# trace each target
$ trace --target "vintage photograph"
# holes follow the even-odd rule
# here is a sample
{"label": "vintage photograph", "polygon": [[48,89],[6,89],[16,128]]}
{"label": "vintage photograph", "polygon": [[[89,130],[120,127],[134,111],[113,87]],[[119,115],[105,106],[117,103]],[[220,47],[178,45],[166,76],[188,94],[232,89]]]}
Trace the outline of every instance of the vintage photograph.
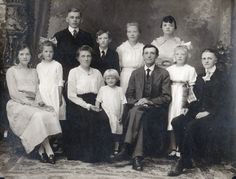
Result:
{"label": "vintage photograph", "polygon": [[185,179],[236,179],[236,43],[236,0],[78,0],[0,0],[0,179],[155,179],[168,179],[172,178]]}

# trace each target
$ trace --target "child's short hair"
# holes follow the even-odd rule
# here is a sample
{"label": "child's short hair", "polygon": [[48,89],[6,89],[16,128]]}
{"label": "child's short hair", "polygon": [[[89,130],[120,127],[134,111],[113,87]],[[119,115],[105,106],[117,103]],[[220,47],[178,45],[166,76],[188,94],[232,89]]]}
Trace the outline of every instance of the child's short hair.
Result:
{"label": "child's short hair", "polygon": [[106,79],[106,77],[110,76],[114,76],[117,80],[118,82],[120,78],[119,75],[118,71],[114,69],[107,69],[104,73],[103,77],[105,81]]}
{"label": "child's short hair", "polygon": [[108,38],[111,39],[111,34],[108,30],[104,30],[100,29],[96,34],[96,38],[99,38],[97,37],[105,33],[108,34]]}
{"label": "child's short hair", "polygon": [[39,47],[39,52],[42,52],[45,45],[46,46],[51,46],[53,49],[53,51],[55,47],[54,43],[49,40],[44,40],[46,41],[40,42]]}
{"label": "child's short hair", "polygon": [[163,17],[162,21],[161,22],[160,28],[162,28],[162,26],[163,22],[168,23],[166,22],[173,23],[174,23],[174,28],[177,29],[177,24],[175,18],[172,16],[171,15]]}
{"label": "child's short hair", "polygon": [[141,30],[138,22],[128,22],[126,25],[126,29],[131,26],[136,26],[138,29],[139,33],[141,33]]}
{"label": "child's short hair", "polygon": [[191,55],[187,46],[185,45],[178,45],[174,50],[174,56],[176,52],[176,51],[180,49],[184,51],[187,55],[187,57],[186,61],[190,59],[191,57]]}
{"label": "child's short hair", "polygon": [[68,9],[67,14],[67,15],[71,12],[77,12],[81,15],[79,16],[82,17],[82,13],[80,9],[76,8],[73,8],[75,7]]}

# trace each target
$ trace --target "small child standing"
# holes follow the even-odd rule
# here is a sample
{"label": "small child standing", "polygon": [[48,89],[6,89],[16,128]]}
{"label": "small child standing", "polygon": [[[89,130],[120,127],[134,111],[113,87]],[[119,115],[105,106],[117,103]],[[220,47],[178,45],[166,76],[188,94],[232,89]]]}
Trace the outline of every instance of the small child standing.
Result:
{"label": "small child standing", "polygon": [[[187,46],[183,45],[178,45],[174,50],[174,60],[177,63],[165,69],[169,72],[171,81],[172,83],[171,87],[172,95],[172,101],[169,107],[168,120],[168,126],[167,130],[170,131],[170,151],[169,156],[172,157],[176,155],[176,152],[177,148],[172,126],[171,121],[176,117],[182,114],[184,114],[185,107],[188,97],[190,94],[189,92],[195,83],[197,75],[194,67],[191,66],[187,64],[187,61],[190,55]],[[177,151],[177,156],[178,158],[179,154]]]}
{"label": "small child standing", "polygon": [[40,52],[39,56],[42,60],[36,67],[39,79],[39,91],[41,95],[42,100],[46,105],[51,106],[52,106],[57,114],[58,120],[65,120],[65,103],[64,99],[62,95],[62,89],[64,84],[63,77],[63,72],[62,67],[60,63],[52,59],[53,58],[54,50],[54,45],[51,41],[47,40],[44,40],[40,45]]}
{"label": "small child standing", "polygon": [[114,155],[118,154],[119,148],[119,144],[121,136],[123,132],[122,120],[121,120],[123,112],[123,107],[127,102],[124,94],[122,88],[116,85],[119,80],[119,75],[117,71],[113,69],[109,69],[105,71],[104,75],[104,79],[107,85],[100,88],[96,100],[96,106],[99,107],[101,106],[107,115],[109,119],[112,135],[113,133],[114,141]]}

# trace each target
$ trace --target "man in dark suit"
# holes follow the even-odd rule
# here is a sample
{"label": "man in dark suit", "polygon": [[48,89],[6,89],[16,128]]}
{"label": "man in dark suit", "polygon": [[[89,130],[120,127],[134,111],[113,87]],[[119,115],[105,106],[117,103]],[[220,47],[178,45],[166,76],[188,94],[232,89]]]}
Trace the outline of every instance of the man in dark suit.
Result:
{"label": "man in dark suit", "polygon": [[76,59],[76,50],[83,45],[88,45],[92,47],[93,47],[93,41],[91,35],[87,32],[84,31],[79,27],[82,21],[82,14],[80,10],[75,8],[71,8],[68,12],[66,19],[66,21],[68,24],[68,28],[65,29],[56,33],[54,36],[55,37],[57,42],[57,46],[55,50],[55,54],[54,58],[59,62],[60,62],[63,68],[63,79],[67,81],[67,78],[70,70],[75,67],[79,64],[77,60]]}
{"label": "man in dark suit", "polygon": [[155,66],[155,61],[158,56],[158,50],[155,46],[151,45],[145,45],[143,49],[143,55],[145,66],[138,69],[133,72],[130,78],[126,94],[128,105],[132,106],[128,114],[128,121],[127,130],[125,134],[124,144],[125,144],[121,151],[115,158],[115,161],[123,157],[127,152],[128,145],[133,147],[132,155],[133,161],[133,169],[141,171],[143,170],[142,161],[144,154],[153,154],[159,149],[163,139],[166,130],[166,126],[167,114],[168,106],[171,100],[171,95],[170,80],[168,72],[164,69],[160,68],[156,65]]}
{"label": "man in dark suit", "polygon": [[91,67],[96,68],[103,74],[108,69],[116,69],[120,74],[120,70],[118,53],[114,50],[109,47],[109,43],[111,42],[111,36],[109,31],[99,30],[96,34],[96,40],[98,44],[98,48],[95,49],[95,55],[92,61],[91,66]]}
{"label": "man in dark suit", "polygon": [[193,151],[198,151],[198,153],[203,153],[206,151],[206,147],[210,142],[217,140],[217,134],[214,134],[214,128],[219,125],[220,121],[223,116],[221,116],[224,103],[222,91],[224,90],[225,76],[216,67],[217,57],[215,52],[210,49],[205,49],[202,54],[202,64],[205,69],[205,73],[198,76],[193,90],[196,100],[190,104],[187,110],[187,113],[181,115],[172,120],[172,125],[175,133],[176,141],[178,145],[180,150],[181,156],[177,163],[173,166],[168,174],[170,176],[176,176],[181,174],[184,168],[191,168],[192,166]]}

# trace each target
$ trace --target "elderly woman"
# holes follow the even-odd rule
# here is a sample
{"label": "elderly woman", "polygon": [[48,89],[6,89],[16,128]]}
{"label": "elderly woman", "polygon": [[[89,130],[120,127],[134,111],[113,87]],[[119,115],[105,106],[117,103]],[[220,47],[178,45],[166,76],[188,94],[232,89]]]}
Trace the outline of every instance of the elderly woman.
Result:
{"label": "elderly woman", "polygon": [[55,112],[54,112],[52,107],[46,106],[42,101],[38,92],[38,80],[36,70],[28,67],[31,57],[30,51],[28,46],[22,44],[18,51],[18,56],[19,64],[8,69],[6,76],[7,84],[11,100],[10,98],[7,104],[7,114],[10,126],[13,132],[20,138],[23,145],[27,153],[30,153],[36,146],[40,146],[38,151],[39,153],[41,162],[48,162],[54,164],[55,162],[54,154],[51,147],[49,143],[48,137],[56,134],[61,133],[61,128]]}
{"label": "elderly woman", "polygon": [[96,162],[100,161],[105,160],[109,157],[109,153],[111,141],[111,131],[108,118],[105,113],[95,106],[95,102],[98,91],[104,83],[101,73],[96,69],[90,67],[91,62],[92,58],[92,48],[86,45],[84,45],[77,50],[77,59],[80,64],[79,66],[70,70],[68,78],[68,97],[69,101],[67,105],[67,117],[69,128],[68,132],[66,135],[66,153],[68,160],[80,160],[86,162]]}
{"label": "elderly woman", "polygon": [[[172,124],[175,133],[176,141],[180,148],[181,156],[177,163],[171,170],[168,174],[170,176],[176,176],[181,174],[184,168],[192,168],[193,149],[197,149],[197,151],[202,151],[199,153],[204,153],[207,149],[209,145],[216,140],[219,142],[221,137],[217,133],[218,125],[224,117],[222,115],[222,109],[224,109],[224,96],[223,92],[225,88],[225,75],[220,71],[216,68],[217,56],[214,50],[209,49],[205,49],[202,54],[201,58],[205,73],[198,75],[195,85],[193,90],[195,95],[196,100],[190,104],[187,110],[187,113],[179,116],[173,119]],[[195,151],[194,154],[198,154]]]}

